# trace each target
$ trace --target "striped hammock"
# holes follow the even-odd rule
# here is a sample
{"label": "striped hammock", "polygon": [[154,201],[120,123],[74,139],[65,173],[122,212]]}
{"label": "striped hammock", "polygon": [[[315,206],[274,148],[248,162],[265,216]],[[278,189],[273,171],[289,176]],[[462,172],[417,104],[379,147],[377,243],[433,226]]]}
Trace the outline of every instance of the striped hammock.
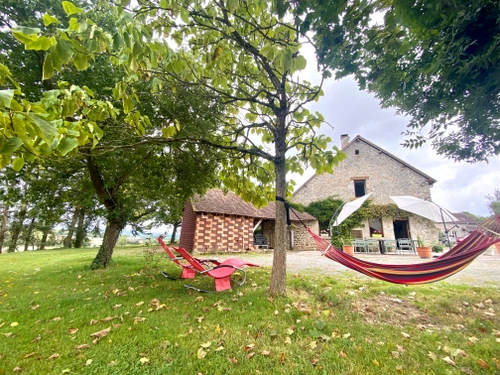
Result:
{"label": "striped hammock", "polygon": [[483,225],[468,236],[468,237],[441,256],[424,263],[410,264],[383,264],[365,261],[349,255],[338,249],[314,233],[307,226],[306,228],[314,240],[318,248],[324,256],[345,266],[368,276],[392,283],[412,285],[429,283],[439,281],[451,276],[465,268],[475,259],[491,246],[500,241],[500,216]]}

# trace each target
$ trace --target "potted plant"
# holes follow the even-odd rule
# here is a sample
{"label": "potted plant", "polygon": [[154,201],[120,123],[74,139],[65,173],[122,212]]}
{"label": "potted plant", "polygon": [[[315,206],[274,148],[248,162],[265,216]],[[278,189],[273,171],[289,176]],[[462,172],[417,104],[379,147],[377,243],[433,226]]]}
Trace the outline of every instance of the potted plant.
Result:
{"label": "potted plant", "polygon": [[418,245],[416,248],[416,250],[420,258],[427,259],[432,258],[432,251],[431,247],[425,245],[421,237],[419,235],[417,239]]}
{"label": "potted plant", "polygon": [[354,256],[354,252],[353,239],[350,237],[346,237],[342,238],[342,248],[345,253],[350,255],[353,256]]}

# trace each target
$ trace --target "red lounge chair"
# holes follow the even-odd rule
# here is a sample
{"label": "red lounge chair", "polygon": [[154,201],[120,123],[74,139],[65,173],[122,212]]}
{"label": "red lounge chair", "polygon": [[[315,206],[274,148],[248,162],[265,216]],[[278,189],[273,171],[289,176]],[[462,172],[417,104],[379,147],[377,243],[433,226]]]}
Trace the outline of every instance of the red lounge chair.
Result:
{"label": "red lounge chair", "polygon": [[[235,258],[230,258],[223,261],[213,267],[209,267],[206,263],[202,263],[183,248],[174,248],[192,267],[197,272],[201,274],[205,274],[214,278],[215,282],[215,288],[217,292],[231,289],[231,275],[237,271],[241,272],[243,276],[243,280],[240,282],[235,282],[240,286],[244,284],[246,280],[246,272],[240,267],[247,266],[259,267],[258,265]],[[199,291],[204,291],[189,285],[184,286]]]}
{"label": "red lounge chair", "polygon": [[[168,274],[166,271],[161,271],[161,274],[165,277],[169,279],[175,280],[179,279],[187,279],[194,278],[196,274],[195,270],[191,264],[186,264],[181,262],[184,258],[176,256],[170,248],[163,241],[162,237],[158,237],[157,239],[160,244],[165,251],[170,260],[182,268],[181,274],[178,278]],[[210,263],[217,265],[221,264],[218,261],[209,259],[197,259],[201,264]]]}

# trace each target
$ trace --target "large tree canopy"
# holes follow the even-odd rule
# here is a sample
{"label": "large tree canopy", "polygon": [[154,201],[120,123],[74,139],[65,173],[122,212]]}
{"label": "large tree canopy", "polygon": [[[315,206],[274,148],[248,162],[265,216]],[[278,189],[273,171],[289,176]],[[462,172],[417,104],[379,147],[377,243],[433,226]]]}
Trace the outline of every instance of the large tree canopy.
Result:
{"label": "large tree canopy", "polygon": [[361,88],[371,91],[380,99],[383,106],[396,106],[400,113],[411,117],[405,145],[409,147],[417,147],[429,140],[437,153],[456,160],[483,161],[500,153],[500,24],[500,2],[496,0],[448,1],[422,0],[332,1],[306,0],[298,2],[295,9],[302,32],[313,30],[318,47],[317,54],[319,60],[330,66],[338,78],[353,74]]}
{"label": "large tree canopy", "polygon": [[[46,53],[43,72],[44,78],[49,79],[68,65],[84,72],[100,55],[105,55],[112,64],[123,73],[123,79],[117,82],[113,90],[114,100],[121,102],[130,124],[142,135],[150,125],[148,120],[140,110],[140,102],[145,99],[135,85],[146,80],[153,91],[173,90],[176,86],[193,87],[206,90],[200,101],[216,100],[224,106],[224,116],[219,117],[219,128],[213,132],[184,137],[183,142],[211,146],[225,151],[227,157],[222,160],[223,172],[220,177],[226,186],[259,205],[276,196],[284,198],[293,188],[286,180],[287,171],[301,172],[308,162],[319,172],[332,170],[334,164],[343,157],[341,153],[325,150],[330,139],[315,132],[323,120],[320,114],[310,112],[305,106],[308,102],[319,99],[321,88],[299,79],[298,73],[306,67],[306,59],[300,54],[301,42],[295,26],[278,15],[274,4],[262,0],[211,2],[161,0],[157,1],[142,1],[138,4],[122,1],[122,6],[111,6],[105,10],[115,21],[113,25],[105,25],[95,22],[80,8],[66,1],[62,4],[69,18],[69,26],[63,28],[64,20],[49,18],[60,26],[43,34],[38,30],[19,29],[17,37],[27,45],[48,40],[44,47]],[[287,233],[284,202],[277,201],[276,244],[271,282],[271,294],[285,293]],[[174,121],[165,121],[156,142],[181,141],[179,134],[184,125],[177,117]]]}

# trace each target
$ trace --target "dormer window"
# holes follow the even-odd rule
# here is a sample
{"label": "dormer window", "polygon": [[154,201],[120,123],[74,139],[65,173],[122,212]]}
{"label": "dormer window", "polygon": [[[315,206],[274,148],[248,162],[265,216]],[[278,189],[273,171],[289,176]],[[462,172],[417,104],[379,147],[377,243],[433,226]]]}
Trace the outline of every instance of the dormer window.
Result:
{"label": "dormer window", "polygon": [[366,193],[366,180],[354,180],[354,185],[355,197],[361,197],[365,195]]}

